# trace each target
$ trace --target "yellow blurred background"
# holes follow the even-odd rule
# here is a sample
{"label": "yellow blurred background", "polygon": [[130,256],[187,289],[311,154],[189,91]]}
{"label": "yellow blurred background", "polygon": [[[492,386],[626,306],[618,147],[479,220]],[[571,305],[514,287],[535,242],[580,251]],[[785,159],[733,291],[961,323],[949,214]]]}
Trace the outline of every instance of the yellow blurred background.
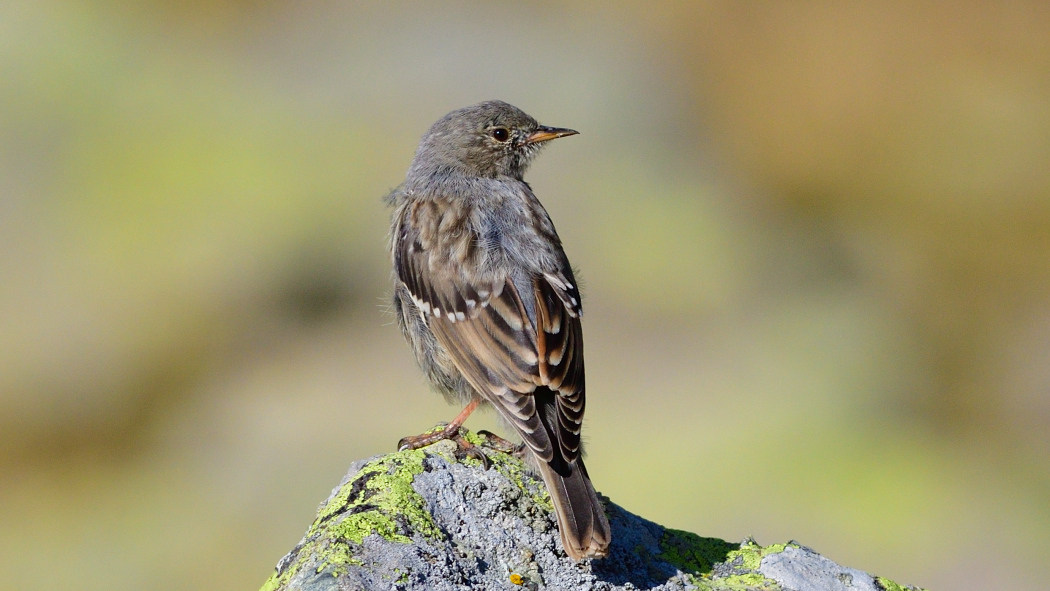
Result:
{"label": "yellow blurred background", "polygon": [[[0,577],[3,589],[257,589],[306,529],[317,507],[353,460],[392,450],[397,440],[456,414],[426,387],[387,311],[386,193],[402,181],[419,137],[433,121],[454,108],[498,97],[546,122],[583,132],[549,146],[527,177],[553,216],[586,290],[589,469],[598,489],[628,509],[665,525],[734,541],[752,534],[764,544],[796,539],[843,564],[935,590],[1044,589],[1050,571],[1050,7],[1040,2],[875,3],[610,2],[453,3],[11,1],[0,4]],[[467,425],[494,429],[491,415]]]}

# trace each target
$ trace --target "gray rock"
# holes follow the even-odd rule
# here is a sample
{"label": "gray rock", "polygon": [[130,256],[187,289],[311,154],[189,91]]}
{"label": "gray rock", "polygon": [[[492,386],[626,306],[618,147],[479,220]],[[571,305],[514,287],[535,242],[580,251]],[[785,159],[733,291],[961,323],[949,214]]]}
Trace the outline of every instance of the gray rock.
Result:
{"label": "gray rock", "polygon": [[778,553],[768,555],[762,559],[758,570],[763,575],[778,582],[785,590],[796,591],[883,591],[869,574],[855,569],[843,567],[807,548],[790,546]]}
{"label": "gray rock", "polygon": [[[486,449],[490,464],[487,470],[476,459],[457,460],[452,442],[442,442],[427,448],[384,455],[354,463],[345,478],[324,503],[302,541],[280,561],[262,591],[288,590],[321,591],[372,589],[453,591],[464,590],[576,589],[598,591],[625,590],[719,590],[808,591],[818,590],[897,591],[912,589],[841,566],[795,543],[761,547],[751,539],[739,544],[666,528],[630,513],[604,498],[614,537],[608,558],[575,563],[562,552],[552,507],[544,487],[516,457]],[[472,433],[467,439],[481,443]]]}

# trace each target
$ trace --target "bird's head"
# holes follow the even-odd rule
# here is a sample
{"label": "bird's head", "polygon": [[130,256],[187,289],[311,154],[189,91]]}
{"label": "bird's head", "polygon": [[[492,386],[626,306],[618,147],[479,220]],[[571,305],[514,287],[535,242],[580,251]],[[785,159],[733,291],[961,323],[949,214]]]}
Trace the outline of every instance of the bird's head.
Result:
{"label": "bird's head", "polygon": [[575,130],[542,126],[533,118],[516,107],[501,101],[487,101],[449,113],[436,122],[422,138],[409,174],[418,178],[451,173],[492,178],[503,176],[521,179],[531,160],[545,142],[557,138],[577,134]]}

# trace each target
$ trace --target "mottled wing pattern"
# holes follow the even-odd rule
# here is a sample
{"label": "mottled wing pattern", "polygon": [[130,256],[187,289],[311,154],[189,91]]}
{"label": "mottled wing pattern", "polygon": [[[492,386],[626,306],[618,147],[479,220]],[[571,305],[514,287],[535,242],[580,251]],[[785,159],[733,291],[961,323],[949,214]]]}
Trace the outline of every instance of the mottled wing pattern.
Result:
{"label": "mottled wing pattern", "polygon": [[[560,449],[560,458],[571,462],[579,456],[581,423],[584,410],[584,379],[580,298],[567,262],[563,272],[531,276],[531,294],[524,294],[533,306],[526,306],[518,286],[507,275],[481,279],[465,269],[477,269],[471,257],[478,256],[477,237],[470,233],[464,208],[443,207],[419,216],[419,209],[432,206],[425,201],[408,204],[394,230],[394,270],[409,292],[421,316],[469,383],[492,403],[502,407],[503,415],[514,423],[528,446],[544,461],[555,461],[554,439]],[[544,425],[533,393],[540,387],[556,391],[557,424]],[[527,308],[534,308],[534,319]]]}
{"label": "mottled wing pattern", "polygon": [[414,201],[407,204],[397,211],[392,245],[395,271],[408,290],[416,304],[427,317],[448,318],[453,322],[475,315],[476,309],[489,302],[498,283],[493,280],[465,280],[465,264],[471,262],[477,254],[477,241],[468,230],[469,214],[466,208],[454,201],[445,201],[440,207],[434,201]]}
{"label": "mottled wing pattern", "polygon": [[557,392],[558,427],[557,434],[565,461],[574,461],[580,454],[580,436],[585,406],[585,381],[581,316],[582,310],[578,288],[574,285],[571,271],[566,261],[564,274],[546,274],[533,280],[536,302],[537,354],[539,361],[537,369],[542,384]]}

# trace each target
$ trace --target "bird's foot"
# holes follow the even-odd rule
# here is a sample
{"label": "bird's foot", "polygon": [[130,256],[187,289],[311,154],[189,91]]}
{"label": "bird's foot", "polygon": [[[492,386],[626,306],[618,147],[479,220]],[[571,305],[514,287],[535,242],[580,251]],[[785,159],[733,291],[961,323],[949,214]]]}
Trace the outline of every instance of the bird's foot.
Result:
{"label": "bird's foot", "polygon": [[442,423],[432,430],[417,436],[410,436],[402,438],[398,443],[398,451],[412,450],[428,446],[443,440],[450,440],[456,443],[458,449],[454,452],[456,459],[461,460],[472,458],[478,460],[486,470],[491,465],[489,460],[480,447],[469,442],[464,436],[464,431],[459,425]]}
{"label": "bird's foot", "polygon": [[414,450],[431,445],[445,439],[453,440],[459,437],[460,426],[446,423],[439,423],[435,428],[422,434],[415,436],[408,436],[404,437],[398,441],[397,446],[398,451]]}
{"label": "bird's foot", "polygon": [[462,435],[458,435],[452,439],[457,443],[457,448],[454,456],[459,460],[464,460],[468,458],[472,458],[478,460],[481,464],[484,470],[489,469],[491,463],[480,447],[468,442]]}
{"label": "bird's foot", "polygon": [[515,444],[486,430],[481,430],[476,433],[484,439],[482,445],[491,449],[520,458],[524,456],[525,443]]}

